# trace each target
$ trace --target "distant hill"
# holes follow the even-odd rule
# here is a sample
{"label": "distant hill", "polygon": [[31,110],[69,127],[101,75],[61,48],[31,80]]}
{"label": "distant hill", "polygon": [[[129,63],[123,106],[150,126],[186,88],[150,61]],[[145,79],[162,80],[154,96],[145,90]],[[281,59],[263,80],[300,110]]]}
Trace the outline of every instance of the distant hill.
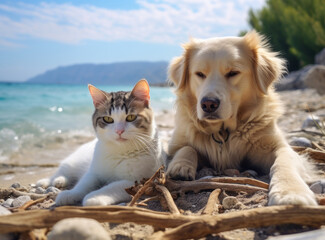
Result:
{"label": "distant hill", "polygon": [[168,63],[163,61],[159,62],[126,62],[106,64],[78,64],[69,66],[59,67],[55,69],[47,71],[44,73],[36,76],[27,80],[27,82],[34,83],[74,84],[85,84],[89,83],[94,84],[127,85],[133,84],[143,78],[147,79],[150,84],[155,84],[160,85],[166,82],[167,76],[167,69]]}

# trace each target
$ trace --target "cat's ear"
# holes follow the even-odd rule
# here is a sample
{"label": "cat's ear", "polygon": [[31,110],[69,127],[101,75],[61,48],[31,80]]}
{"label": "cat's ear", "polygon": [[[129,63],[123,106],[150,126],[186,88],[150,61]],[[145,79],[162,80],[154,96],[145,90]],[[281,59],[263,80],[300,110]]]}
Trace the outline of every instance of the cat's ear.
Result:
{"label": "cat's ear", "polygon": [[150,98],[149,91],[150,91],[148,82],[144,79],[141,79],[134,87],[131,93],[134,96],[138,98],[146,101],[149,102]]}
{"label": "cat's ear", "polygon": [[105,94],[99,89],[90,84],[88,84],[88,88],[90,93],[93,100],[93,103],[96,108],[100,106],[101,104],[107,100],[107,98]]}

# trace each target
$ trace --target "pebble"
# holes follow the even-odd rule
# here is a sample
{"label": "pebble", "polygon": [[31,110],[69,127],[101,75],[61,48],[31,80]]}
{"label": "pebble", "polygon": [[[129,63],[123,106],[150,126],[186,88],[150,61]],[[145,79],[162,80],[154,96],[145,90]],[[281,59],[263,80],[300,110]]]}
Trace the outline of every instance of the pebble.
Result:
{"label": "pebble", "polygon": [[11,186],[11,187],[16,189],[21,187],[20,183],[13,183]]}
{"label": "pebble", "polygon": [[240,172],[236,169],[227,169],[222,172],[227,176],[233,177],[234,176],[240,176]]}
{"label": "pebble", "polygon": [[310,188],[313,192],[317,194],[321,194],[325,192],[325,180],[321,180],[321,181],[316,182],[310,186]]}
{"label": "pebble", "polygon": [[26,203],[27,202],[31,200],[32,199],[28,196],[21,196],[13,200],[12,205],[14,207],[19,207]]}
{"label": "pebble", "polygon": [[110,240],[111,238],[107,231],[103,227],[100,223],[95,220],[91,219],[83,218],[69,218],[60,221],[54,225],[53,229],[48,235],[48,240]]}
{"label": "pebble", "polygon": [[304,129],[310,127],[318,127],[320,123],[320,120],[318,116],[314,116],[314,115],[312,116],[308,116],[304,122],[303,121],[302,128]]}
{"label": "pebble", "polygon": [[60,190],[58,188],[51,186],[47,188],[45,192],[46,193],[58,193],[62,190]]}
{"label": "pebble", "polygon": [[237,198],[232,196],[227,196],[229,197],[225,197],[222,202],[223,207],[226,209],[231,209],[235,207],[235,206],[238,202]]}
{"label": "pebble", "polygon": [[290,145],[293,146],[307,147],[311,148],[312,146],[312,142],[308,139],[304,137],[293,137],[290,142]]}
{"label": "pebble", "polygon": [[256,171],[252,170],[247,170],[243,172],[242,171],[241,176],[248,177],[254,177],[254,178],[258,177],[258,173]]}
{"label": "pebble", "polygon": [[12,207],[12,202],[13,204],[14,199],[9,198],[1,205],[7,208]]}
{"label": "pebble", "polygon": [[0,216],[5,215],[11,214],[11,212],[6,208],[2,206],[0,206]]}
{"label": "pebble", "polygon": [[41,187],[38,187],[35,189],[35,193],[40,194],[44,194],[46,190]]}
{"label": "pebble", "polygon": [[323,240],[325,235],[325,229],[318,229],[320,230],[316,230],[300,233],[293,234],[278,236],[274,237],[270,237],[267,239],[272,240],[310,240]]}

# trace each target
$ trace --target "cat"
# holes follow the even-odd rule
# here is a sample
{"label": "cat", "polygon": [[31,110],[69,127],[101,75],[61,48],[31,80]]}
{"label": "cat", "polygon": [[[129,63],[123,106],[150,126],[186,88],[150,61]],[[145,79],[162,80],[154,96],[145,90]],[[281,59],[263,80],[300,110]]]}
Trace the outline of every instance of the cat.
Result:
{"label": "cat", "polygon": [[41,179],[36,185],[45,187],[51,185],[62,188],[76,184],[71,190],[65,190],[59,193],[56,199],[56,205],[75,205],[81,202],[83,206],[104,205],[110,205],[125,201],[129,201],[132,198],[126,193],[125,188],[132,186],[136,180],[149,177],[163,164],[162,149],[159,139],[154,120],[153,112],[149,105],[150,96],[149,93],[149,86],[146,80],[142,79],[134,86],[133,91],[127,92],[122,91],[107,93],[91,85],[88,85],[95,109],[92,119],[97,138],[90,142],[83,145],[62,162],[57,172],[49,179]]}

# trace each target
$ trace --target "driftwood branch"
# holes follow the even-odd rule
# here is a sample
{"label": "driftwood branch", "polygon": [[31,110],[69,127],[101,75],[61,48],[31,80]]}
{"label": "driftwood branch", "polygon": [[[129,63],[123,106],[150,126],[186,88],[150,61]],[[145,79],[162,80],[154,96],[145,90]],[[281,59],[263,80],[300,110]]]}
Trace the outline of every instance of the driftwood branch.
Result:
{"label": "driftwood branch", "polygon": [[171,213],[176,214],[180,214],[180,213],[174,201],[172,196],[166,187],[165,187],[161,185],[156,185],[156,189],[163,194],[167,204],[168,208],[169,209]]}
{"label": "driftwood branch", "polygon": [[[307,225],[317,227],[324,224],[325,216],[323,216],[325,209],[325,207],[309,207],[295,206],[289,205],[291,206],[279,206],[267,207],[236,212],[227,213],[214,216],[206,216],[203,218],[186,223],[175,228],[164,232],[160,231],[152,235],[149,239],[175,240],[186,239],[197,239],[211,234],[215,234],[226,231],[243,228],[252,228],[263,227],[282,224],[292,224]],[[317,209],[321,210],[317,214]],[[318,215],[313,217],[312,214]]]}
{"label": "driftwood branch", "polygon": [[206,179],[206,181],[197,180],[195,181],[175,181],[168,179],[167,178],[165,185],[171,193],[172,192],[180,192],[184,193],[192,191],[196,193],[203,190],[208,190],[220,188],[220,189],[230,191],[237,191],[235,192],[243,191],[249,193],[254,193],[260,191],[267,192],[268,190],[264,188],[253,186],[239,184],[235,184],[225,183],[215,182],[212,180]]}
{"label": "driftwood branch", "polygon": [[46,197],[52,195],[50,196],[54,196],[54,194],[53,193],[45,194],[40,194],[24,192],[17,190],[13,188],[0,188],[0,197],[1,199],[5,199],[11,196],[15,197],[24,196],[29,196],[32,200],[36,200],[37,199]]}
{"label": "driftwood branch", "polygon": [[221,192],[221,190],[219,189],[214,189],[216,190],[212,191],[208,199],[208,201],[205,208],[202,213],[203,214],[207,214],[211,215],[212,214],[214,210],[216,205],[219,207],[220,202],[219,201],[219,196]]}
{"label": "driftwood branch", "polygon": [[294,150],[300,154],[306,154],[315,161],[320,163],[324,163],[325,161],[325,152],[317,150],[310,148],[300,147],[294,146],[293,149]]}
{"label": "driftwood branch", "polygon": [[20,207],[16,208],[18,209],[12,209],[18,211],[23,211],[34,205],[38,203],[40,203],[48,199],[49,199],[49,195],[45,196],[45,197],[34,200],[29,201],[24,204]]}
{"label": "driftwood branch", "polygon": [[252,178],[242,177],[214,177],[216,178],[212,178],[197,180],[199,182],[213,182],[228,183],[243,184],[247,184],[258,187],[267,189],[269,188],[269,184],[266,183]]}
{"label": "driftwood branch", "polygon": [[172,230],[164,232],[157,232],[151,239],[175,239],[198,238],[210,234],[242,228],[247,228],[268,226],[278,224],[297,224],[313,226],[325,225],[325,206],[312,206],[306,207],[289,205],[291,206],[273,206],[221,214],[214,216],[205,215],[203,216],[186,216],[179,214],[178,215],[132,207],[113,206],[103,207],[59,207],[53,210],[32,210],[14,213],[10,215],[0,216],[0,233],[17,232],[29,231],[38,228],[47,228],[51,227],[57,222],[66,218],[78,217],[91,218],[101,222],[119,223],[132,222],[138,224],[144,224],[151,225],[157,228],[176,228]]}
{"label": "driftwood branch", "polygon": [[156,172],[150,179],[146,181],[142,188],[141,187],[133,197],[131,201],[128,205],[129,206],[133,206],[140,197],[145,193],[148,188],[153,186],[154,182],[154,181],[161,173],[161,172],[164,168],[164,166],[161,166]]}

